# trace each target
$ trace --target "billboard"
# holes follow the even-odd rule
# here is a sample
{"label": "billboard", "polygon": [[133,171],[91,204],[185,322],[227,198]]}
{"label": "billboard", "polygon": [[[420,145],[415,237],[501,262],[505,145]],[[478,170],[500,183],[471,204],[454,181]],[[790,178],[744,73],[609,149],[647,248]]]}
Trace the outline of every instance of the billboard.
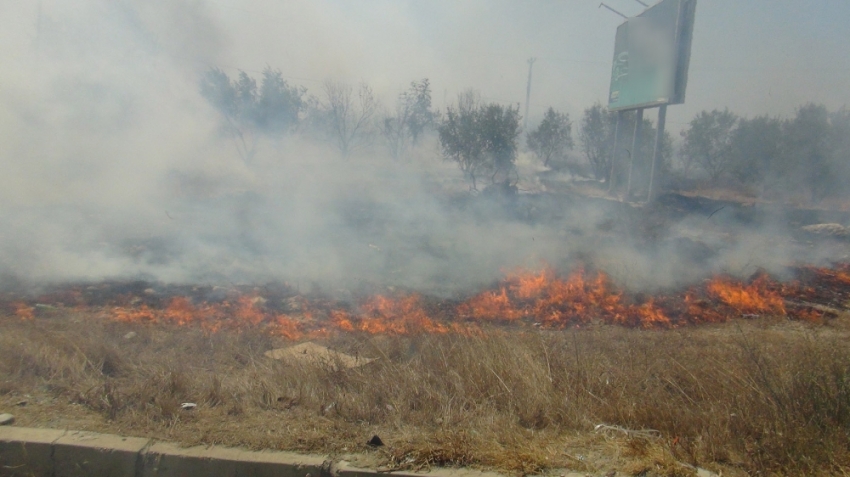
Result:
{"label": "billboard", "polygon": [[680,104],[684,102],[696,5],[696,0],[663,0],[639,15],[629,19],[617,28],[608,105],[610,111],[619,111],[658,106],[665,104]]}

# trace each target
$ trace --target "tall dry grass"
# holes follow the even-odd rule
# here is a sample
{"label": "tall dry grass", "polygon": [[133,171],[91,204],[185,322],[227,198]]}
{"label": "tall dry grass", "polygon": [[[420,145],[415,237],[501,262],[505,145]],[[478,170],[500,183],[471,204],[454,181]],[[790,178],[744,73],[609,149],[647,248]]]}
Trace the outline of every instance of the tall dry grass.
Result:
{"label": "tall dry grass", "polygon": [[[406,468],[433,465],[473,465],[527,473],[562,467],[591,471],[612,467],[638,475],[687,475],[693,471],[678,462],[725,470],[725,474],[790,475],[842,474],[850,467],[850,332],[840,319],[831,326],[811,327],[779,321],[739,322],[718,326],[661,331],[634,330],[603,326],[559,332],[491,330],[480,336],[438,335],[402,336],[339,335],[324,343],[348,354],[378,359],[368,365],[349,370],[333,362],[274,361],[263,356],[264,351],[287,344],[257,332],[207,334],[198,330],[109,323],[78,314],[22,322],[15,318],[0,318],[0,397],[9,403],[26,393],[56,405],[21,409],[22,424],[67,425],[75,412],[99,416],[96,429],[182,440],[187,443],[212,443],[342,454],[363,451],[366,440],[376,432],[389,444],[373,456],[383,465]],[[181,411],[180,402],[199,402],[197,413]],[[122,338],[130,330],[138,334],[133,340]]]}

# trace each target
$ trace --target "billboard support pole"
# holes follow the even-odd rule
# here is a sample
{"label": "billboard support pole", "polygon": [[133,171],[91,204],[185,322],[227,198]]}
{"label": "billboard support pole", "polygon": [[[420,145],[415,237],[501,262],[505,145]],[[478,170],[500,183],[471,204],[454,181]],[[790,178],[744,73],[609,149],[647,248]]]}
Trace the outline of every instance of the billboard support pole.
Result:
{"label": "billboard support pole", "polygon": [[635,159],[638,154],[638,150],[640,146],[640,138],[642,131],[642,125],[644,108],[637,109],[635,126],[631,153],[630,154],[630,162],[629,167],[628,180],[625,195],[625,199],[628,201],[630,197],[632,177]]}
{"label": "billboard support pole", "polygon": [[654,193],[655,182],[654,178],[657,164],[661,156],[666,123],[667,104],[660,106],[658,115],[656,136],[655,138],[654,151],[651,165],[649,187],[647,197],[647,202],[651,202],[654,198]]}
{"label": "billboard support pole", "polygon": [[618,110],[615,124],[613,142],[613,146],[611,154],[611,169],[610,171],[608,193],[612,193],[614,189],[616,180],[616,166],[618,154],[618,145],[624,112]]}

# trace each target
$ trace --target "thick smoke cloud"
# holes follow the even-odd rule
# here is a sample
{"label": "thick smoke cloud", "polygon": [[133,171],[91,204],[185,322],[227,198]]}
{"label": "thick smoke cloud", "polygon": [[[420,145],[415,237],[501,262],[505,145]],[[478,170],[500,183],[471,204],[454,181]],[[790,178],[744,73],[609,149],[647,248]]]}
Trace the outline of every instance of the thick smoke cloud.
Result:
{"label": "thick smoke cloud", "polygon": [[[718,270],[749,273],[759,266],[777,266],[788,260],[793,251],[756,246],[774,229],[768,228],[731,244],[723,232],[705,237],[705,223],[664,226],[655,246],[647,247],[642,237],[605,232],[629,221],[620,205],[586,202],[504,204],[464,198],[461,174],[449,164],[441,163],[436,150],[420,151],[418,160],[394,163],[379,148],[344,160],[329,146],[298,135],[264,140],[252,161],[243,161],[220,128],[220,116],[199,93],[199,77],[208,67],[232,61],[234,36],[252,33],[223,28],[221,4],[189,1],[120,2],[88,1],[45,2],[37,27],[19,22],[3,33],[0,79],[0,162],[0,277],[8,282],[39,283],[122,278],[143,278],[175,282],[229,282],[254,283],[281,279],[333,289],[392,285],[445,294],[489,283],[507,269],[546,263],[564,267],[589,258],[625,283],[644,288],[675,285]],[[380,39],[363,36],[358,55],[322,53],[328,38],[317,35],[315,45],[288,45],[320,65],[311,76],[359,78],[364,70],[390,71],[386,57],[418,58],[445,79],[451,70],[439,60],[439,31],[418,32],[436,45],[430,48],[376,46]],[[304,22],[346,24],[345,8],[332,9],[328,16],[310,2],[296,4]],[[681,251],[674,239],[690,234],[723,252],[696,264],[691,250]],[[37,18],[31,1],[0,6],[0,17],[23,19]],[[400,82],[391,74],[373,85],[385,97],[393,98]],[[478,62],[488,49],[483,36],[463,47]],[[259,31],[254,61],[271,40]],[[381,14],[403,18],[390,1]],[[496,90],[500,78],[482,88]],[[424,68],[416,77],[430,76]]]}

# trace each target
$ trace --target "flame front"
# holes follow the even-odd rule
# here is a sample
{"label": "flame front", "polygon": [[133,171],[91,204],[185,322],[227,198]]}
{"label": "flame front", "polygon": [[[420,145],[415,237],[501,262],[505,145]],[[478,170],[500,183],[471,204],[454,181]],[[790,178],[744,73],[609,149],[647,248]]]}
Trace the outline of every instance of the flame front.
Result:
{"label": "flame front", "polygon": [[[198,327],[206,331],[257,329],[292,341],[327,335],[334,332],[358,332],[372,334],[462,333],[475,334],[484,326],[534,327],[554,330],[597,323],[647,328],[665,328],[690,324],[722,322],[734,317],[760,315],[785,315],[802,320],[821,321],[829,312],[810,303],[847,303],[850,298],[850,265],[840,265],[834,268],[799,267],[804,281],[781,283],[764,274],[746,282],[722,276],[682,291],[652,295],[632,294],[616,287],[604,272],[578,269],[564,277],[547,267],[537,272],[522,270],[509,273],[495,286],[460,302],[426,298],[418,294],[374,295],[355,304],[340,304],[325,300],[312,301],[299,295],[271,305],[259,292],[231,293],[226,299],[213,302],[182,295],[158,300],[117,293],[112,305],[104,310],[107,317],[115,321]],[[5,309],[21,319],[32,320],[38,313],[39,303],[49,302],[49,297],[42,297],[42,301],[28,303],[21,300],[9,302]],[[79,289],[54,292],[58,305],[70,301],[82,310],[98,305],[84,303]]]}
{"label": "flame front", "polygon": [[723,303],[743,313],[754,314],[768,313],[782,315],[786,314],[784,299],[775,291],[769,289],[769,278],[765,275],[761,275],[748,285],[725,278],[716,278],[709,283],[707,288],[709,292]]}
{"label": "flame front", "polygon": [[459,316],[482,321],[498,321],[533,320],[546,328],[562,328],[572,325],[585,324],[593,320],[632,326],[652,327],[670,325],[670,318],[650,300],[642,304],[625,304],[622,293],[614,288],[606,274],[599,272],[589,278],[582,268],[565,278],[558,278],[554,271],[547,268],[538,273],[520,272],[509,275],[502,283],[498,292],[486,291],[458,306]]}

